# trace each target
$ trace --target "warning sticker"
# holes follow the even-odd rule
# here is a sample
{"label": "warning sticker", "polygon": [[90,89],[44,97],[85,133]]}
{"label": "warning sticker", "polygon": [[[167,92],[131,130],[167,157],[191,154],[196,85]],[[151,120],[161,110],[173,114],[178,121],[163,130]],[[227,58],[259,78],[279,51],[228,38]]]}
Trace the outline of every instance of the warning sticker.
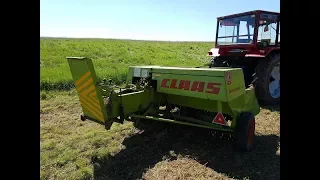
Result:
{"label": "warning sticker", "polygon": [[217,113],[217,114],[212,122],[213,123],[224,125],[228,124],[227,123],[222,113],[221,112]]}

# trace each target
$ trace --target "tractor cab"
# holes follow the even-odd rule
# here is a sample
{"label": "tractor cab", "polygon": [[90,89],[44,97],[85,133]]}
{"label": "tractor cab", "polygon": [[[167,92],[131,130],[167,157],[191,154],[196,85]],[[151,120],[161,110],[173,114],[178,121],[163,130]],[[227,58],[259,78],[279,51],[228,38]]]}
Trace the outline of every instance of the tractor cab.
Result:
{"label": "tractor cab", "polygon": [[215,48],[208,52],[208,56],[225,55],[231,55],[235,53],[241,53],[244,55],[248,54],[249,55],[263,56],[268,52],[264,51],[259,51],[269,47],[275,47],[280,46],[280,13],[271,12],[258,10],[248,12],[231,15],[228,16],[218,17],[216,35]]}
{"label": "tractor cab", "polygon": [[217,18],[217,23],[215,47],[210,49],[208,53],[210,57],[209,68],[218,67],[242,68],[243,70],[245,81],[245,87],[255,84],[256,93],[258,98],[261,103],[271,105],[280,103],[280,13],[258,10],[257,10]]}

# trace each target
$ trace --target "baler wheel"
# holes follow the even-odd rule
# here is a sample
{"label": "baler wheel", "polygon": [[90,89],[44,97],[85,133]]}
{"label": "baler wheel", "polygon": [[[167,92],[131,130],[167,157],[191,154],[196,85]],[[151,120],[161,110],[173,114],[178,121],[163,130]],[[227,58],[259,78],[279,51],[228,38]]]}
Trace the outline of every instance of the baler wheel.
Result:
{"label": "baler wheel", "polygon": [[255,118],[253,114],[249,112],[242,112],[236,122],[235,140],[234,147],[235,151],[245,152],[250,151],[252,147],[254,142],[255,132]]}

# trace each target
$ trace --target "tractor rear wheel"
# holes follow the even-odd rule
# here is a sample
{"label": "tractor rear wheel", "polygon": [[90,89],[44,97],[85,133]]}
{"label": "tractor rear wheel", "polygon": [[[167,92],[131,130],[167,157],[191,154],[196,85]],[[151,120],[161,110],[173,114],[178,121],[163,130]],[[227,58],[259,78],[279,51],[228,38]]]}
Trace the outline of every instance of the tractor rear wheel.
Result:
{"label": "tractor rear wheel", "polygon": [[253,145],[255,133],[255,118],[253,114],[249,112],[245,112],[241,113],[237,120],[236,125],[235,136],[234,149],[235,151],[244,152],[250,151]]}
{"label": "tractor rear wheel", "polygon": [[256,93],[257,98],[259,102],[260,103],[264,105],[275,105],[280,103],[280,53],[271,53],[267,59],[259,61],[258,64],[256,68],[256,74],[258,78],[258,79],[255,85]]}

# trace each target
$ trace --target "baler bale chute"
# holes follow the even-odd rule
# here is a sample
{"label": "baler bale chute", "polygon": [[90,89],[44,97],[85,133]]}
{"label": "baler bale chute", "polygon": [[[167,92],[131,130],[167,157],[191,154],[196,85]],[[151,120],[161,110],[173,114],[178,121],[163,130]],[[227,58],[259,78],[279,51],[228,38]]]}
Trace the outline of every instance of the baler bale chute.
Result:
{"label": "baler bale chute", "polygon": [[129,69],[125,87],[119,89],[109,81],[97,82],[97,77],[91,59],[82,57],[68,57],[67,59],[83,111],[82,120],[88,119],[101,124],[108,130],[113,123],[122,123],[125,121],[142,122],[159,121],[210,129],[224,132],[228,132],[234,135],[234,146],[236,150],[243,151],[247,151],[251,149],[254,140],[255,124],[255,116],[259,113],[260,109],[253,85],[246,88],[242,68],[227,68],[223,67],[211,68],[193,68],[150,66],[131,66]]}

